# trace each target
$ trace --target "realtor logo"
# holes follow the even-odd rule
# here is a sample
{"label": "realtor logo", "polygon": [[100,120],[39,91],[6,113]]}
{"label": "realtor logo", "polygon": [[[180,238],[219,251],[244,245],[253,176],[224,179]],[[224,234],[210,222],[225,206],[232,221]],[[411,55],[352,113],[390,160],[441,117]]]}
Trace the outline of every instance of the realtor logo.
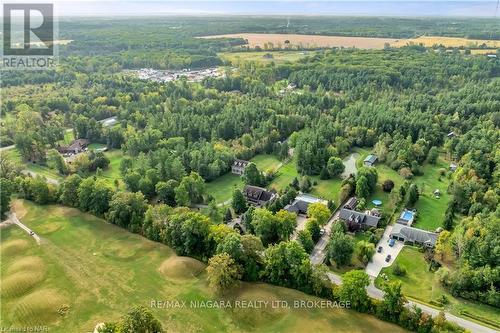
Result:
{"label": "realtor logo", "polygon": [[49,3],[7,3],[3,5],[3,25],[2,64],[3,69],[49,69],[55,66],[55,57],[56,53],[54,11],[53,4]]}

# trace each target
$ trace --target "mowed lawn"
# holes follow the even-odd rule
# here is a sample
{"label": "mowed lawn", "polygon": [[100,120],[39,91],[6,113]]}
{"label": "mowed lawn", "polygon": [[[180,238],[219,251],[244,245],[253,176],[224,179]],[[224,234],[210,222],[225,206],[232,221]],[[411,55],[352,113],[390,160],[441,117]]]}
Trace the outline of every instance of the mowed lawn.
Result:
{"label": "mowed lawn", "polygon": [[449,299],[449,304],[445,305],[445,309],[458,316],[466,317],[469,313],[476,319],[483,318],[488,322],[496,325],[497,329],[500,329],[500,309],[454,297],[443,288],[439,281],[437,274],[433,273],[428,270],[428,265],[424,258],[423,254],[419,252],[417,248],[409,246],[405,246],[396,259],[395,262],[402,266],[407,270],[407,274],[403,277],[395,276],[392,272],[392,267],[383,268],[380,275],[376,280],[376,285],[380,287],[383,280],[380,276],[385,273],[390,280],[398,280],[402,282],[402,289],[404,294],[408,297],[427,303],[434,301],[438,301],[443,294]]}
{"label": "mowed lawn", "polygon": [[264,154],[259,154],[254,157],[249,161],[253,163],[254,163],[260,171],[264,172],[270,169],[277,169],[281,165],[281,161],[274,155]]}
{"label": "mowed lawn", "polygon": [[[236,289],[222,298],[215,296],[207,286],[204,264],[190,258],[178,257],[167,246],[147,240],[78,210],[55,205],[42,207],[25,201],[15,203],[17,213],[22,221],[42,237],[42,245],[38,245],[23,231],[14,225],[2,230],[0,252],[2,256],[1,275],[2,290],[1,299],[2,303],[1,314],[3,327],[23,327],[35,325],[47,325],[51,332],[91,332],[97,323],[117,319],[133,305],[143,305],[150,308],[163,324],[167,332],[301,332],[307,331],[336,332],[404,332],[399,327],[378,320],[374,317],[342,309],[322,309],[294,308],[293,301],[317,299],[296,291],[264,284],[243,283]],[[227,309],[207,308],[193,308],[189,306],[191,301],[206,301],[210,300],[285,301],[293,308],[238,308]],[[187,301],[187,308],[151,308],[152,301]]]}
{"label": "mowed lawn", "polygon": [[[277,64],[281,64],[289,62],[295,62],[308,56],[316,55],[316,52],[312,51],[271,51],[267,52],[263,51],[264,52],[227,52],[219,54],[220,57],[234,65],[238,66],[245,62],[252,62],[269,63],[273,62]],[[273,57],[265,56],[269,54]]]}
{"label": "mowed lawn", "polygon": [[230,173],[228,173],[222,176],[221,176],[210,182],[206,183],[206,189],[208,194],[212,195],[216,203],[223,203],[232,198],[232,195],[235,188],[242,189],[244,184],[241,176]]}
{"label": "mowed lawn", "polygon": [[119,150],[111,150],[104,153],[106,157],[111,161],[107,169],[103,170],[101,174],[101,177],[108,181],[109,184],[114,186],[116,180],[120,186],[124,186],[122,176],[120,172],[120,164],[124,156],[123,151],[118,149]]}
{"label": "mowed lawn", "polygon": [[8,159],[24,167],[25,170],[38,174],[45,177],[57,180],[62,180],[63,178],[58,172],[46,166],[34,163],[28,162],[23,162],[20,154],[18,150],[14,148],[6,151],[2,152]]}
{"label": "mowed lawn", "polygon": [[[417,213],[417,219],[414,226],[423,229],[432,231],[441,226],[448,203],[450,199],[447,189],[449,184],[449,179],[445,176],[439,177],[439,169],[443,168],[447,169],[448,163],[440,156],[437,162],[434,166],[425,162],[421,169],[423,174],[415,177],[409,181],[417,184],[420,192],[420,196],[415,206]],[[404,178],[399,175],[397,171],[382,163],[375,164],[378,174],[378,181],[376,189],[368,199],[368,208],[374,207],[371,200],[378,199],[383,202],[381,209],[390,214],[394,208],[390,205],[389,194],[382,190],[382,185],[385,180],[390,179],[395,183],[395,191],[405,182]],[[364,159],[370,152],[370,150],[362,148],[355,149],[360,155],[358,162],[358,167],[361,167]],[[439,198],[435,197],[433,193],[436,188],[440,190],[441,194]]]}

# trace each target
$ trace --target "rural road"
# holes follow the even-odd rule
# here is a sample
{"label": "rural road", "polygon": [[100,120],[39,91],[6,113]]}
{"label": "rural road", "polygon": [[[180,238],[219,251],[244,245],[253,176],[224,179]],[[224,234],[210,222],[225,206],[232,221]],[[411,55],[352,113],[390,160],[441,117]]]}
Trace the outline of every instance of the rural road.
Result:
{"label": "rural road", "polygon": [[[453,322],[470,331],[476,333],[493,333],[497,332],[496,330],[483,326],[479,324],[460,317],[458,317],[448,312],[444,312],[446,317],[448,321]],[[406,306],[409,307],[416,306],[420,308],[423,312],[433,316],[437,316],[441,311],[417,302],[408,300]],[[375,287],[373,278],[371,278],[370,285],[366,289],[369,296],[376,299],[383,299],[384,292],[376,287]],[[327,274],[331,282],[337,285],[342,285],[342,277],[332,272],[327,273]]]}
{"label": "rural road", "polygon": [[325,261],[326,252],[325,250],[330,236],[331,228],[333,224],[338,218],[340,209],[337,210],[330,219],[324,227],[325,232],[318,241],[312,251],[310,257],[311,262],[314,264],[321,264]]}
{"label": "rural road", "polygon": [[32,230],[22,223],[17,217],[15,213],[10,213],[8,217],[8,220],[17,225],[22,229],[28,233],[28,234],[34,238],[38,245],[40,245],[41,241],[41,239],[34,231],[32,235],[29,234],[33,231]]}
{"label": "rural road", "polygon": [[[46,179],[48,183],[50,183],[54,185],[59,185],[60,181],[56,179],[41,175],[42,176]],[[37,177],[35,176],[39,175],[39,174],[33,171],[27,170],[22,170],[21,172],[26,175],[28,175],[32,177]]]}

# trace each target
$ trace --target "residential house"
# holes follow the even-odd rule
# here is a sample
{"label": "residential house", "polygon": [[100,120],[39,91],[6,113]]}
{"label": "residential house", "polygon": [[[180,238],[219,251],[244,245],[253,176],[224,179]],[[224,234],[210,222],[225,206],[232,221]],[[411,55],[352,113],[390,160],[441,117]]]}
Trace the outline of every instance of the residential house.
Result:
{"label": "residential house", "polygon": [[368,229],[373,227],[376,228],[381,217],[380,216],[372,215],[370,211],[364,213],[344,208],[342,208],[339,213],[339,219],[342,220],[350,231],[356,231],[360,229]]}
{"label": "residential house", "polygon": [[358,200],[356,196],[349,198],[345,204],[344,204],[343,208],[350,210],[355,210],[356,206],[357,208]]}
{"label": "residential house", "polygon": [[79,139],[75,140],[67,146],[61,146],[57,147],[57,150],[62,154],[69,154],[67,155],[77,154],[82,152],[85,151],[90,142],[86,139]]}
{"label": "residential house", "polygon": [[393,239],[405,242],[409,242],[415,244],[421,245],[430,248],[434,247],[436,243],[438,237],[438,233],[431,232],[416,228],[402,225],[403,224],[395,224],[390,234],[390,238]]}
{"label": "residential house", "polygon": [[250,162],[248,161],[237,159],[233,162],[231,169],[231,172],[234,174],[239,175],[243,175],[245,169],[249,164]]}
{"label": "residential house", "polygon": [[302,215],[306,215],[307,213],[308,206],[313,203],[318,203],[318,202],[323,204],[326,205],[327,203],[326,201],[307,194],[299,194],[294,200],[291,204],[285,205],[284,210],[298,214]]}
{"label": "residential house", "polygon": [[269,191],[267,189],[255,186],[246,185],[243,190],[243,194],[247,201],[249,203],[256,206],[261,206],[267,203],[272,201],[277,198],[277,193]]}
{"label": "residential house", "polygon": [[376,155],[370,154],[365,158],[363,162],[365,166],[371,167],[374,166],[374,165],[378,158]]}

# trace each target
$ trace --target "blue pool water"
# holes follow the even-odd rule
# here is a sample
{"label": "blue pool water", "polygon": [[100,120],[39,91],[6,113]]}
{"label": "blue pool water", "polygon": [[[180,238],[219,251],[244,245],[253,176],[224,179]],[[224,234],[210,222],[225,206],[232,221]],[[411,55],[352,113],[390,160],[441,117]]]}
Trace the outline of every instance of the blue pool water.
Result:
{"label": "blue pool water", "polygon": [[408,221],[412,219],[413,217],[413,212],[409,211],[404,211],[401,217],[403,219]]}

